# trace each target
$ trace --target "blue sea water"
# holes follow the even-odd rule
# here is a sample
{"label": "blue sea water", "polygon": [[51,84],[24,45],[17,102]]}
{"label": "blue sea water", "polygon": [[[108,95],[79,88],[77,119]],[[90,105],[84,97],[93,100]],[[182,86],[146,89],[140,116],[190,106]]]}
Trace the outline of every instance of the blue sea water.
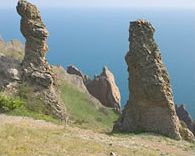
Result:
{"label": "blue sea water", "polygon": [[[78,67],[85,73],[92,76],[101,72],[103,66],[107,65],[114,74],[122,95],[122,105],[125,105],[128,98],[128,78],[127,67],[124,58],[129,46],[128,39],[128,34],[129,22],[138,19],[146,19],[151,22],[156,29],[155,38],[161,51],[164,62],[168,69],[174,94],[175,103],[180,104],[185,104],[191,114],[195,119],[195,12],[191,10],[180,9],[159,9],[127,8],[68,8],[50,9],[42,8],[41,10],[42,16],[50,34],[48,41],[49,45],[49,51],[47,56],[48,60],[51,64],[60,64],[65,67],[70,64],[74,64]],[[8,40],[16,38],[24,42],[24,39],[20,33],[19,24],[20,17],[16,13],[15,9],[0,9],[0,33],[4,39]]]}

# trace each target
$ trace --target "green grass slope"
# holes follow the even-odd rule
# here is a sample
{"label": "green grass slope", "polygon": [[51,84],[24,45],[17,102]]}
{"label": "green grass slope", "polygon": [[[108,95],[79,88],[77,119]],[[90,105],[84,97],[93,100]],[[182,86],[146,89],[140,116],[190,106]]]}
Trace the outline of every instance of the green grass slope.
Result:
{"label": "green grass slope", "polygon": [[91,130],[86,130],[74,127],[67,126],[67,127],[62,126],[53,124],[47,122],[34,120],[30,118],[15,117],[0,115],[0,140],[1,144],[0,149],[0,155],[5,156],[71,156],[109,156],[110,152],[114,152],[118,156],[194,156],[195,152],[195,145],[184,141],[177,141],[169,139],[165,137],[148,134],[142,134],[136,135],[132,134],[128,135],[109,135],[95,132]]}
{"label": "green grass slope", "polygon": [[[74,84],[76,83],[71,83],[63,78],[68,75],[62,74],[62,69],[55,68],[55,73],[58,72],[63,75],[57,75],[56,87],[60,95],[68,114],[69,120],[68,124],[75,126],[78,126],[82,128],[91,129],[98,131],[106,132],[110,132],[112,130],[113,122],[118,119],[118,115],[112,109],[104,107],[96,100],[92,100],[93,98],[81,88],[77,87],[79,86]],[[35,119],[39,119],[49,121],[56,123],[62,123],[57,119],[52,116],[53,115],[48,114],[43,101],[41,100],[42,98],[37,95],[32,91],[36,89],[26,84],[21,84],[18,89],[18,95],[15,97],[6,98],[12,103],[15,99],[20,99],[22,103],[20,106],[9,110],[3,113],[9,114],[7,115],[24,116],[31,117]],[[4,105],[8,102],[5,98]],[[0,105],[4,101],[0,101]],[[72,80],[72,77],[68,78]],[[76,80],[76,82],[80,80]]]}
{"label": "green grass slope", "polygon": [[75,124],[81,127],[90,129],[99,130],[104,130],[109,131],[112,129],[113,123],[118,117],[118,114],[117,114],[111,109],[103,107],[96,107],[96,106],[89,98],[85,93],[81,92],[71,85],[72,84],[65,83],[60,87],[61,92],[61,96],[65,104],[65,106],[70,117],[70,120]]}
{"label": "green grass slope", "polygon": [[57,78],[57,85],[59,92],[60,95],[65,105],[65,107],[69,116],[70,123],[71,125],[75,125],[83,128],[96,130],[97,131],[110,132],[112,128],[114,120],[115,121],[116,121],[119,115],[115,113],[112,109],[104,107],[98,100],[91,96],[90,95],[85,87],[81,78],[75,75],[71,75],[66,72],[62,67],[53,66],[53,71]]}

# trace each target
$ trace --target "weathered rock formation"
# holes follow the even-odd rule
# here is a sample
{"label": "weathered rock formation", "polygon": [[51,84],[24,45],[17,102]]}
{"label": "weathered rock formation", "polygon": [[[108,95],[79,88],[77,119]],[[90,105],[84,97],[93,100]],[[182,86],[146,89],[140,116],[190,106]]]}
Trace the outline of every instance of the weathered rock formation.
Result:
{"label": "weathered rock formation", "polygon": [[186,129],[181,132],[186,134],[185,135],[180,133],[181,131],[181,126],[175,110],[173,95],[167,71],[163,63],[161,58],[160,51],[153,37],[155,30],[149,22],[143,20],[139,20],[130,23],[130,27],[129,31],[130,35],[129,38],[130,44],[128,53],[126,55],[125,59],[128,66],[129,78],[129,88],[130,94],[129,99],[127,103],[121,116],[114,126],[112,131],[129,132],[141,132],[139,131],[152,132],[162,134],[175,139],[181,139],[181,135],[185,137],[189,140],[193,138],[193,134]]}
{"label": "weathered rock formation", "polygon": [[186,125],[190,131],[192,131],[195,135],[195,123],[192,119],[192,118],[186,109],[184,105],[180,105],[180,106],[175,105],[177,115],[181,121],[183,121]]}
{"label": "weathered rock formation", "polygon": [[57,91],[54,86],[54,75],[51,71],[50,65],[47,62],[45,56],[48,49],[47,42],[48,33],[46,28],[42,21],[40,13],[35,5],[33,5],[24,0],[20,0],[18,1],[17,10],[18,13],[21,17],[21,31],[26,40],[25,47],[25,54],[24,58],[22,62],[22,73],[23,71],[22,79],[23,77],[23,82],[28,83],[34,87],[34,92],[36,92],[37,97],[43,97],[44,102],[46,107],[51,114],[63,120],[64,120],[66,116],[64,106],[59,97],[58,96]]}
{"label": "weathered rock formation", "polygon": [[70,74],[79,75],[77,76],[83,77],[83,75],[81,71],[76,67],[73,65],[69,65],[67,68],[67,72]]}
{"label": "weathered rock formation", "polygon": [[84,93],[87,97],[91,103],[92,104],[97,108],[95,109],[102,109],[100,110],[107,109],[107,107],[106,107],[100,103],[100,101],[90,94],[87,89],[83,81],[82,77],[79,76],[75,74],[70,74],[61,66],[53,66],[52,69],[55,74],[57,78],[57,83],[60,87],[61,86],[65,84],[69,84],[69,85],[74,87],[74,88],[80,92]]}
{"label": "weathered rock formation", "polygon": [[11,95],[17,92],[18,81],[19,82],[20,82],[21,68],[20,64],[22,59],[24,55],[24,45],[20,42],[18,40],[14,40],[8,41],[9,42],[4,41],[2,37],[0,37],[0,78],[0,91],[3,91],[7,93],[7,94],[11,94]]}
{"label": "weathered rock formation", "polygon": [[89,77],[81,72],[78,68],[73,65],[69,65],[67,68],[67,73],[77,75],[82,78],[84,83],[88,81],[89,79]]}
{"label": "weathered rock formation", "polygon": [[46,53],[48,49],[47,42],[48,33],[46,28],[42,21],[40,13],[36,7],[36,6],[31,4],[24,0],[20,0],[17,6],[17,10],[19,14],[22,18],[21,19],[21,31],[23,35],[26,39],[25,48],[25,55],[22,64],[24,72],[24,79],[28,80],[32,82],[39,83],[39,85],[41,85],[45,87],[49,87],[53,82],[53,79],[51,74],[49,70],[50,66],[48,64],[45,58]]}
{"label": "weathered rock formation", "polygon": [[0,56],[0,91],[5,91],[9,94],[16,93],[17,89],[18,83],[20,80],[20,76],[21,72],[20,63],[19,61],[9,57],[4,56]]}
{"label": "weathered rock formation", "polygon": [[114,76],[111,72],[107,67],[104,67],[102,73],[94,78],[93,80],[88,80],[85,84],[90,94],[98,99],[104,106],[113,108],[117,111],[120,112],[120,102],[121,98],[120,96],[120,92],[115,82],[115,80]]}
{"label": "weathered rock formation", "polygon": [[85,85],[89,93],[94,97],[99,100],[102,104],[103,105],[107,107],[113,108],[118,112],[120,112],[120,106],[121,108],[120,102],[121,98],[120,96],[120,92],[115,82],[115,80],[114,76],[110,70],[106,67],[104,67],[102,73],[99,75],[94,77],[94,79],[90,79],[89,76],[88,76],[84,74],[76,67],[72,65],[71,65],[67,67],[67,73],[76,75],[82,78]]}

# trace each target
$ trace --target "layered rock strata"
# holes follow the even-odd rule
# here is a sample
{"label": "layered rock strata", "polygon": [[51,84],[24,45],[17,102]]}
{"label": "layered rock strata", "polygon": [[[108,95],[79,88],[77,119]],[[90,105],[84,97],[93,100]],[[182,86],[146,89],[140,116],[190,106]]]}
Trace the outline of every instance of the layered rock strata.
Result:
{"label": "layered rock strata", "polygon": [[164,65],[160,53],[160,51],[153,37],[155,30],[152,25],[148,22],[143,20],[139,20],[130,23],[130,27],[129,31],[130,35],[129,38],[130,43],[129,50],[125,57],[126,62],[128,66],[129,78],[129,90],[130,92],[129,99],[125,107],[121,116],[113,127],[113,131],[126,132],[142,132],[140,131],[159,133],[174,139],[181,139],[181,135],[185,137],[189,140],[193,138],[193,134],[186,129],[182,131],[185,135],[181,133],[181,126],[178,118],[176,114],[172,91],[167,70]]}
{"label": "layered rock strata", "polygon": [[48,32],[43,22],[39,11],[36,6],[24,0],[20,0],[18,1],[17,10],[18,14],[21,16],[21,20],[20,27],[22,33],[26,40],[25,47],[25,54],[24,58],[22,62],[22,69],[23,73],[22,78],[23,78],[23,82],[31,84],[35,90],[34,90],[38,96],[41,96],[44,101],[46,107],[50,113],[59,118],[63,120],[64,120],[66,116],[65,111],[64,105],[63,104],[58,96],[57,91],[54,86],[55,76],[52,72],[50,66],[47,61],[45,57],[48,49],[47,42]]}

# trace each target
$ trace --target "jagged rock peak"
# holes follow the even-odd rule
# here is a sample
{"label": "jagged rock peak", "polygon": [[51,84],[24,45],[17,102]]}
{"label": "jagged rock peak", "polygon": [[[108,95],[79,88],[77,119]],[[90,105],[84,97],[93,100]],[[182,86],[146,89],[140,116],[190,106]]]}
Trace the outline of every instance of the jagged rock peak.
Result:
{"label": "jagged rock peak", "polygon": [[103,70],[101,74],[97,76],[95,76],[93,80],[90,80],[86,83],[85,83],[88,90],[90,94],[99,99],[102,104],[108,107],[109,107],[113,108],[119,112],[120,112],[120,101],[121,99],[120,92],[115,82],[115,80],[114,76],[110,70],[109,70],[107,66],[103,67]]}
{"label": "jagged rock peak", "polygon": [[107,66],[104,66],[102,70],[101,76],[102,75],[103,76],[107,76],[111,74],[112,75],[113,75],[110,70],[109,70]]}
{"label": "jagged rock peak", "polygon": [[[181,139],[180,131],[181,127],[179,120],[176,114],[173,97],[172,90],[170,85],[169,78],[167,71],[163,63],[160,55],[160,51],[153,37],[155,30],[152,25],[148,22],[144,20],[137,20],[139,21],[130,22],[129,37],[130,44],[128,53],[126,55],[125,59],[128,66],[129,78],[129,89],[130,93],[128,102],[124,109],[122,114],[117,123],[113,126],[113,131],[132,132],[141,131],[159,133],[170,137],[176,139]],[[181,132],[185,133],[189,133],[184,137],[188,137],[189,140],[193,138],[193,134],[186,130]]]}
{"label": "jagged rock peak", "polygon": [[79,76],[83,78],[84,76],[82,72],[75,66],[73,65],[69,65],[67,68],[67,72],[70,74],[78,75]]}
{"label": "jagged rock peak", "polygon": [[185,123],[189,130],[193,132],[195,135],[195,123],[192,118],[183,104],[181,105],[175,105],[177,116],[178,114],[179,119]]}

